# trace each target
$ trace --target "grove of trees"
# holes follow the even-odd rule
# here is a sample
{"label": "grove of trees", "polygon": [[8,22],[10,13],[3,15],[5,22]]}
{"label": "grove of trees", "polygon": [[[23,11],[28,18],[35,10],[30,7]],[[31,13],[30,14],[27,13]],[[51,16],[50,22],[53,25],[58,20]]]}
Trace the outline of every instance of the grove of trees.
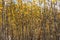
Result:
{"label": "grove of trees", "polygon": [[[10,0],[9,2],[6,1],[5,3],[5,0],[0,0],[0,40],[60,40],[60,9],[59,11],[56,7],[57,3],[57,0],[52,0],[50,3],[50,5],[49,3],[47,7],[47,3],[46,0],[40,0],[36,1],[38,0],[33,0],[33,2],[27,1],[26,0],[26,4],[25,2],[24,4],[22,0],[17,0],[17,4],[14,4],[16,3],[12,1],[14,0]],[[37,4],[38,3],[40,4]],[[41,6],[42,5],[44,6]]]}

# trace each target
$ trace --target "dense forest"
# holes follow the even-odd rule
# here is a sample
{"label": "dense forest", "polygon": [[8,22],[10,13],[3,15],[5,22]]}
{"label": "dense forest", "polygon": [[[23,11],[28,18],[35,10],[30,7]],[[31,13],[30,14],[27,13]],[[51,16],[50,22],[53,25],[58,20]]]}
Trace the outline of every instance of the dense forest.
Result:
{"label": "dense forest", "polygon": [[[55,0],[48,0],[48,4],[46,1],[47,0],[33,0],[33,2],[25,0],[24,2],[21,0],[16,0],[17,2],[17,3],[12,0],[0,0],[0,40],[60,40],[60,8],[59,10],[60,6],[59,8],[57,7],[55,6],[57,6],[59,1]],[[41,6],[42,5],[44,6]]]}

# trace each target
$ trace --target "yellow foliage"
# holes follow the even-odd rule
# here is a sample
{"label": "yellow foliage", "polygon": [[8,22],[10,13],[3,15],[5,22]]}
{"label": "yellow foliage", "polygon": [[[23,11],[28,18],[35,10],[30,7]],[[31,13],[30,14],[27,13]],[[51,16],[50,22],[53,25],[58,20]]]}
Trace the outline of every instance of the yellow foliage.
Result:
{"label": "yellow foliage", "polygon": [[[52,35],[54,35],[56,33],[54,32],[54,34],[53,34],[53,30],[56,30],[54,29],[55,26],[54,26],[54,15],[55,15],[54,12],[53,12],[54,10],[51,8],[49,9],[45,5],[45,9],[42,8],[43,7],[37,6],[36,4],[35,5],[32,4],[31,5],[23,4],[22,2],[21,5],[16,5],[12,3],[13,5],[10,5],[11,7],[8,6],[8,7],[4,13],[6,13],[4,17],[6,18],[5,18],[3,23],[5,23],[5,24],[3,25],[5,27],[4,25],[6,25],[6,23],[9,24],[6,26],[7,27],[7,31],[9,31],[7,35],[11,32],[12,33],[11,35],[13,35],[12,37],[13,37],[14,40],[15,40],[15,38],[14,37],[16,37],[16,40],[20,40],[20,37],[23,38],[23,37],[25,38],[25,37],[27,38],[33,36],[32,38],[34,38],[35,37],[36,38],[36,35],[38,35],[37,38],[38,39],[38,37],[40,38],[39,36],[42,36],[41,38],[45,38],[43,37],[43,33],[45,37],[45,34],[46,34],[46,36],[48,35],[50,37],[50,31],[52,31]],[[56,18],[58,22],[56,22],[56,25],[59,24],[59,21],[60,21],[60,12],[59,12],[59,15],[57,11],[57,15]],[[2,13],[3,11],[0,11],[0,26],[2,26]],[[40,2],[45,2],[46,0],[40,0]],[[52,2],[55,2],[55,0],[52,0]],[[49,39],[46,37],[47,40],[50,40],[50,38]],[[35,2],[39,0],[34,0]],[[60,26],[58,25],[57,27]],[[28,35],[28,33],[30,34]],[[19,36],[17,37],[17,35]],[[25,40],[24,38],[23,40]],[[54,38],[53,40],[55,40]],[[50,29],[53,28],[53,29]],[[2,9],[2,7],[1,8]],[[6,16],[8,16],[6,17]],[[52,27],[50,28],[50,27]],[[10,28],[8,29],[8,28]],[[47,32],[49,32],[47,33]],[[21,36],[21,35],[23,35]],[[41,40],[39,39],[39,40]],[[21,1],[21,0],[20,0]],[[7,7],[7,6],[6,6]],[[42,10],[41,9],[42,9]],[[6,11],[7,11],[7,12]],[[6,20],[7,20],[7,21]],[[6,23],[5,22],[6,22]],[[2,28],[3,29],[3,28]],[[6,28],[5,28],[6,29]],[[9,30],[10,30],[10,31]],[[5,32],[5,31],[4,31]],[[18,38],[19,38],[19,39]],[[21,39],[22,40],[22,39]]]}
{"label": "yellow foliage", "polygon": [[36,1],[38,0],[34,0],[32,1]]}
{"label": "yellow foliage", "polygon": [[42,3],[45,1],[43,0],[38,0]]}
{"label": "yellow foliage", "polygon": [[56,1],[57,0],[52,0],[52,3],[55,3]]}

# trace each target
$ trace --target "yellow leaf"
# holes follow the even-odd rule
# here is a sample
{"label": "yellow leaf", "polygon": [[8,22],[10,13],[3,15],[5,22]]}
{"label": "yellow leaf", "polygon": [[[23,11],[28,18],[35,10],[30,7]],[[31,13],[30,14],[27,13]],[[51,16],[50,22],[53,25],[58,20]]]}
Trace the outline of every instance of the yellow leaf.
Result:
{"label": "yellow leaf", "polygon": [[39,0],[32,0],[36,2],[37,1]]}
{"label": "yellow leaf", "polygon": [[55,3],[56,1],[57,0],[52,0],[52,3]]}

